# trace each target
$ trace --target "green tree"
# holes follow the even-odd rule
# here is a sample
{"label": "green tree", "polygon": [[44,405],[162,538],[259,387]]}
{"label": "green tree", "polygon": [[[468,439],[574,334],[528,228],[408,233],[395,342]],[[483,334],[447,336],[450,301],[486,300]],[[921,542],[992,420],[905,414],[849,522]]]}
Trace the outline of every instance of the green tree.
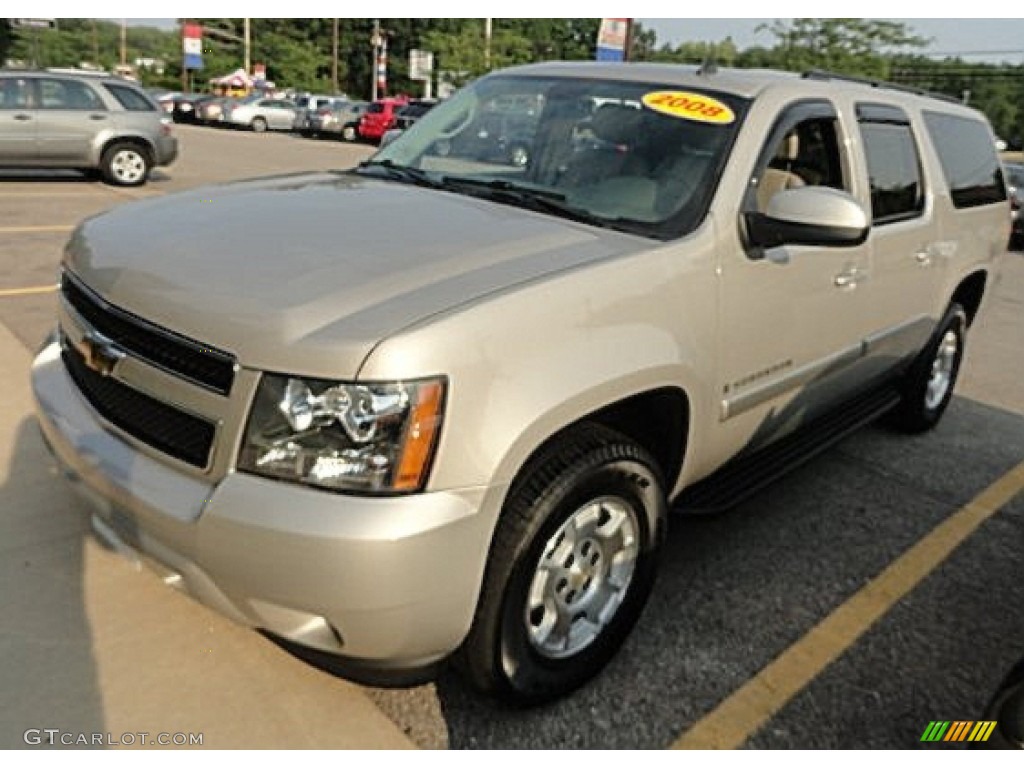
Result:
{"label": "green tree", "polygon": [[790,70],[824,69],[850,75],[879,78],[888,77],[890,57],[896,53],[925,46],[931,41],[913,33],[907,25],[900,22],[846,18],[819,19],[799,18],[788,21],[778,21],[759,26],[757,30],[766,30],[776,37],[777,43],[773,51],[776,66]]}

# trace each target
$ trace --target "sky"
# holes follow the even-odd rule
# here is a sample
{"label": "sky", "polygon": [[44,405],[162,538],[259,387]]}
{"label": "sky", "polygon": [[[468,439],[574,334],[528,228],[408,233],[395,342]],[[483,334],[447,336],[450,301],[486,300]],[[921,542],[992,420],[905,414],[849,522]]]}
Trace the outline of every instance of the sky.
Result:
{"label": "sky", "polygon": [[[1016,63],[1024,62],[1024,18],[992,19],[936,19],[902,18],[892,20],[907,24],[915,34],[933,40],[923,51],[927,53],[971,53],[963,58],[975,61],[1010,61]],[[720,41],[729,35],[740,49],[756,45],[770,46],[774,39],[768,31],[755,32],[757,26],[775,19],[640,19],[644,26],[656,30],[659,43],[668,42],[678,43],[685,40]],[[989,52],[986,56],[976,52]]]}

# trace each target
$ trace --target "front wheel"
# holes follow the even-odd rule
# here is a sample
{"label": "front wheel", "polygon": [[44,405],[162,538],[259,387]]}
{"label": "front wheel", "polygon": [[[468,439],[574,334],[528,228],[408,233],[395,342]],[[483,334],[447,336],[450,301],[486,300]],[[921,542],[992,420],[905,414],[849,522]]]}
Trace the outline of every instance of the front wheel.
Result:
{"label": "front wheel", "polygon": [[261,117],[257,117],[252,120],[251,125],[252,130],[257,133],[262,133],[267,131],[268,127],[267,121]]}
{"label": "front wheel", "polygon": [[903,383],[900,402],[891,415],[891,422],[901,430],[911,433],[927,431],[936,425],[950,402],[963,357],[967,325],[967,316],[962,306],[955,302],[950,305],[926,347],[907,373]]}
{"label": "front wheel", "polygon": [[668,513],[659,470],[648,453],[630,439],[598,425],[584,425],[550,443],[526,468],[511,488],[497,528],[473,627],[458,655],[462,668],[478,688],[521,703],[535,703],[565,695],[587,681],[611,659],[637,620],[652,588]]}

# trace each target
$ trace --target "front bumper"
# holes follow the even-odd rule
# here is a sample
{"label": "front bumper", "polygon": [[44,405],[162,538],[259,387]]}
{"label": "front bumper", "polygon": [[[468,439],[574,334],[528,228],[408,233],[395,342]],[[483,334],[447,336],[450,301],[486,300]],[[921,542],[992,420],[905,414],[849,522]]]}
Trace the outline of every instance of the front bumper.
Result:
{"label": "front bumper", "polygon": [[188,476],[141,452],[106,428],[66,373],[57,342],[42,349],[32,367],[32,384],[40,427],[58,462],[93,507],[94,530],[116,547],[152,566],[171,584],[238,622],[268,631],[295,643],[345,657],[382,670],[420,667],[447,656],[461,643],[472,621],[493,527],[505,488],[483,487],[386,498],[343,496],[235,472],[214,483]]}

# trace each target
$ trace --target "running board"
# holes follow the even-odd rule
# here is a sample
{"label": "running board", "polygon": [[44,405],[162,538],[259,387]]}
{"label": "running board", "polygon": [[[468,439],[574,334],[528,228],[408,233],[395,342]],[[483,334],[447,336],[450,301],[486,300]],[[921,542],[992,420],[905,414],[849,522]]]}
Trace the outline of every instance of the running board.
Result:
{"label": "running board", "polygon": [[833,411],[816,419],[796,432],[770,444],[757,452],[736,457],[708,477],[685,489],[674,501],[672,507],[674,512],[703,514],[723,511],[736,505],[789,471],[805,462],[864,425],[875,420],[899,402],[899,394],[893,385],[873,389],[852,399]]}

